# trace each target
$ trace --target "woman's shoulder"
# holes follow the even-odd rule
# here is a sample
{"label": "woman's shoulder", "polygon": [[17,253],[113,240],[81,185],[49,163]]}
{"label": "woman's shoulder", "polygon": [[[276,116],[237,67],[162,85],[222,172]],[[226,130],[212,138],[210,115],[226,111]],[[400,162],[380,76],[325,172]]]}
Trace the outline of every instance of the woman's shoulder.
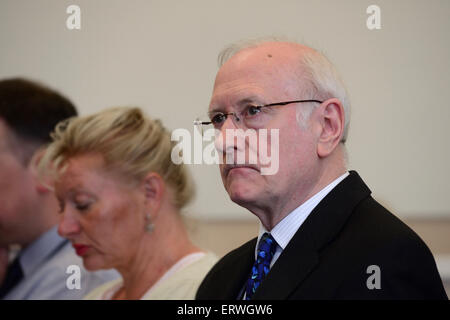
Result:
{"label": "woman's shoulder", "polygon": [[108,300],[112,294],[114,290],[114,288],[118,288],[121,284],[123,279],[119,278],[114,280],[113,280],[103,284],[100,286],[94,289],[83,298],[83,300]]}
{"label": "woman's shoulder", "polygon": [[143,297],[143,299],[153,300],[189,300],[194,299],[197,290],[206,275],[218,260],[218,258],[213,252],[207,252],[179,269],[170,276],[153,288],[146,294]]}
{"label": "woman's shoulder", "polygon": [[203,252],[203,255],[193,261],[179,270],[180,273],[186,272],[189,273],[193,270],[200,270],[204,271],[204,269],[211,269],[214,264],[218,262],[218,258],[214,253],[210,252]]}
{"label": "woman's shoulder", "polygon": [[192,278],[197,279],[198,277],[202,277],[201,281],[206,274],[218,261],[218,257],[214,253],[210,252],[204,252],[204,254],[197,259],[192,261],[188,264],[179,269],[173,276],[175,278]]}

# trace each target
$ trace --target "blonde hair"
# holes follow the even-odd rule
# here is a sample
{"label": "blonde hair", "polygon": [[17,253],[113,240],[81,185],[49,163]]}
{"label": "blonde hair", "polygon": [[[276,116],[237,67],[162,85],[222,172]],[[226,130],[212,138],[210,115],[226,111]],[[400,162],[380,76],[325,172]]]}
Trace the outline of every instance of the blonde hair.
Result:
{"label": "blonde hair", "polygon": [[64,170],[68,159],[77,155],[88,154],[101,154],[107,169],[120,174],[131,181],[140,181],[150,172],[157,172],[174,191],[174,204],[177,208],[181,208],[191,201],[194,195],[194,188],[186,167],[182,164],[177,165],[171,161],[171,151],[174,146],[169,133],[164,127],[160,120],[153,120],[146,116],[140,108],[134,107],[118,107],[108,109],[92,115],[72,118],[59,123],[51,135],[53,142],[49,145],[41,163],[41,170],[48,173],[49,163],[54,169],[52,173],[56,174]]}

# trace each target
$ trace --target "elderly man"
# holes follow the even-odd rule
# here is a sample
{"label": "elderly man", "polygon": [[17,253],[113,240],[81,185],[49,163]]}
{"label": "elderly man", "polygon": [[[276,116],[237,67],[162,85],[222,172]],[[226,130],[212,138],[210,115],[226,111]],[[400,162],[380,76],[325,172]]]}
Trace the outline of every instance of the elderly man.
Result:
{"label": "elderly man", "polygon": [[[58,122],[77,115],[76,109],[70,101],[55,91],[39,84],[25,79],[16,78],[0,80],[0,260],[0,299],[79,299],[101,284],[118,276],[115,271],[102,271],[94,273],[87,272],[83,267],[81,258],[77,256],[69,241],[62,238],[57,234],[56,226],[59,220],[59,208],[55,195],[40,180],[37,174],[36,167],[45,145],[51,141],[50,134]],[[8,266],[9,250],[12,245],[19,245],[21,250]]]}
{"label": "elderly man", "polygon": [[237,143],[238,138],[215,144],[224,160],[220,167],[223,183],[232,201],[252,212],[261,222],[259,236],[231,252],[221,259],[205,278],[197,293],[199,299],[446,299],[446,295],[431,252],[420,238],[407,226],[372,198],[370,190],[355,171],[347,172],[345,145],[349,122],[349,104],[344,86],[331,63],[317,51],[299,44],[274,40],[265,40],[230,46],[220,55],[221,67],[216,78],[209,111],[210,123],[224,135],[226,130],[241,129],[269,130],[278,129],[279,139],[279,170],[274,174],[262,175],[263,166],[261,160],[254,164],[230,163],[230,157],[236,160],[241,152],[248,161],[251,148],[248,141]]}

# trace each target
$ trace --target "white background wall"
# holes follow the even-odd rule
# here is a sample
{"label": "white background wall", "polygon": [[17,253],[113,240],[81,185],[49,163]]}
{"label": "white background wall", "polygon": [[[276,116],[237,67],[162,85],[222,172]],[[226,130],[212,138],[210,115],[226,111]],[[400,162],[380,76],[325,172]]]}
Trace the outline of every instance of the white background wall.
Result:
{"label": "white background wall", "polygon": [[[154,117],[161,118],[170,130],[183,127],[193,131],[192,119],[206,112],[217,67],[216,55],[225,45],[239,39],[269,35],[284,35],[304,42],[324,52],[336,65],[348,87],[353,110],[348,147],[350,158],[350,168],[358,170],[373,191],[375,197],[401,217],[450,217],[450,165],[449,134],[450,107],[448,96],[450,89],[450,0],[415,1],[411,0],[383,1],[349,0],[345,1],[323,0],[319,1],[213,0],[168,1],[108,0],[0,0],[0,78],[22,76],[42,81],[64,93],[74,101],[83,115],[116,105],[139,105]],[[217,166],[191,165],[198,189],[197,200],[188,210],[190,215],[208,218],[250,218],[250,214],[230,202],[222,186]],[[75,3],[81,7],[81,30],[66,29],[66,7]],[[381,9],[381,30],[368,31],[366,7],[376,3]]]}

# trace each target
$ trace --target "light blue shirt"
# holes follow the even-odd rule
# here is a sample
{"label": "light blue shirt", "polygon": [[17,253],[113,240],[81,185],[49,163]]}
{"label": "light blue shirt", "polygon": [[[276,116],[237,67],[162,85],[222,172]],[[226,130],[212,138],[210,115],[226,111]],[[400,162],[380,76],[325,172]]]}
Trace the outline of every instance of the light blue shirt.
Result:
{"label": "light blue shirt", "polygon": [[[76,255],[75,251],[70,242],[58,235],[56,226],[42,235],[31,244],[19,253],[19,260],[24,276],[20,282],[3,298],[6,300],[63,300],[81,299],[95,288],[106,282],[116,279],[119,275],[117,271],[113,270],[105,270],[93,272],[89,272],[83,268],[82,259]],[[80,273],[80,290],[73,285],[76,281],[71,281],[76,274],[73,270],[66,274],[66,272],[71,265],[79,267]]]}

